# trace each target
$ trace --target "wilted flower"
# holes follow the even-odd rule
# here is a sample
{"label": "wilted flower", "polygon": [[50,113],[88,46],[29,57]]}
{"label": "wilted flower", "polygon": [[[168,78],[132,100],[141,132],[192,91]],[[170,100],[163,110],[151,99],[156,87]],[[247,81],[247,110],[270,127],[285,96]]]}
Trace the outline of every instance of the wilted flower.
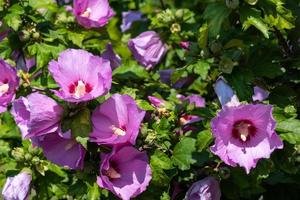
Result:
{"label": "wilted flower", "polygon": [[0,59],[0,113],[5,112],[9,103],[15,98],[15,94],[16,90],[18,87],[19,83],[19,79],[18,79],[16,70],[10,65],[4,61],[5,60]]}
{"label": "wilted flower", "polygon": [[106,51],[103,52],[101,56],[103,58],[110,61],[111,68],[114,69],[120,66],[121,65],[121,61],[122,61],[119,55],[115,53],[113,49],[111,44],[107,44],[106,47]]}
{"label": "wilted flower", "polygon": [[144,66],[148,69],[153,67],[160,62],[160,61],[167,51],[167,47],[166,46],[162,41],[157,33],[153,31],[146,31],[141,34],[135,38],[130,40],[129,39],[128,46],[132,53],[134,57],[140,64]]}
{"label": "wilted flower", "polygon": [[32,178],[31,174],[27,172],[22,172],[17,175],[13,177],[8,177],[2,191],[2,194],[5,200],[26,200],[29,194],[30,190],[30,185]]}
{"label": "wilted flower", "polygon": [[79,102],[91,100],[96,98],[107,93],[110,89],[112,80],[112,74],[110,64],[110,62],[100,57],[95,56],[88,52],[83,50],[68,49],[62,52],[59,56],[58,61],[52,60],[49,64],[49,70],[55,80],[61,88],[59,91],[54,91],[57,96],[67,101],[72,102]]}
{"label": "wilted flower", "polygon": [[135,197],[144,191],[145,191],[151,179],[151,169],[149,164],[147,155],[145,152],[141,152],[131,146],[127,146],[121,147],[116,145],[113,150],[110,154],[101,154],[100,176],[97,178],[97,182],[100,187],[110,190],[112,192],[123,200],[128,200]]}
{"label": "wilted flower", "polygon": [[25,97],[21,97],[13,102],[13,106],[11,112],[14,117],[16,122],[20,129],[22,133],[23,138],[28,138],[42,135],[54,132],[59,128],[59,122],[61,119],[63,112],[63,108],[57,103],[52,99],[44,95],[37,93],[33,93]]}
{"label": "wilted flower", "polygon": [[221,193],[218,181],[215,178],[211,177],[207,177],[203,179],[192,184],[192,185],[187,192],[184,200],[220,200],[221,196]]}
{"label": "wilted flower", "polygon": [[71,138],[71,134],[70,132],[61,134],[59,129],[58,131],[49,134],[34,138],[32,140],[34,144],[42,148],[45,156],[48,160],[58,165],[68,167],[72,169],[83,169],[84,161],[85,154],[86,152],[83,146],[76,141],[75,139]]}
{"label": "wilted flower", "polygon": [[257,86],[255,86],[254,89],[254,95],[252,97],[253,101],[263,101],[268,98],[269,94],[269,92]]}
{"label": "wilted flower", "polygon": [[128,95],[114,94],[105,102],[96,108],[92,115],[93,131],[90,135],[90,140],[99,144],[106,144],[110,145],[129,142],[134,145],[139,132],[140,125],[145,115],[145,111],[141,110],[136,104],[134,100]]}
{"label": "wilted flower", "polygon": [[122,18],[121,31],[124,32],[125,32],[130,29],[132,25],[135,21],[139,21],[143,20],[142,16],[143,14],[139,11],[129,11],[125,12],[122,12]]}
{"label": "wilted flower", "polygon": [[283,143],[275,131],[276,122],[272,115],[272,105],[255,104],[257,105],[249,104],[247,105],[241,105],[233,107],[229,107],[225,106],[211,122],[212,132],[215,138],[215,144],[211,147],[211,151],[218,156],[227,164],[231,166],[235,166],[238,165],[245,168],[247,173],[249,173],[251,168],[255,167],[259,159],[264,158],[269,158],[271,153],[276,149],[280,149],[283,148]]}
{"label": "wilted flower", "polygon": [[74,7],[73,12],[79,24],[85,27],[86,28],[95,28],[102,27],[108,23],[108,22],[115,14],[111,7],[110,6],[108,0],[74,0],[73,7]]}

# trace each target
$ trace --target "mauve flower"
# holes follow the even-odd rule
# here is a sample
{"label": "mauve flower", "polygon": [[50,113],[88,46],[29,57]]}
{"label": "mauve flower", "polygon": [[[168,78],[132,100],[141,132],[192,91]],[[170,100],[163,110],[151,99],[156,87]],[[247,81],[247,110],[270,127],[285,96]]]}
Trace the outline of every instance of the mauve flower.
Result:
{"label": "mauve flower", "polygon": [[267,91],[257,86],[255,86],[254,89],[254,95],[252,97],[253,101],[263,101],[268,98],[268,97],[270,93]]}
{"label": "mauve flower", "polygon": [[7,109],[8,104],[15,98],[15,94],[19,84],[19,78],[17,77],[17,73],[15,69],[10,65],[4,61],[5,60],[0,59],[0,113],[5,112]]}
{"label": "mauve flower", "polygon": [[16,63],[17,70],[22,70],[26,72],[28,72],[32,67],[36,65],[36,61],[35,57],[29,58],[27,58],[24,54],[17,50],[15,50],[11,55],[12,58]]}
{"label": "mauve flower", "polygon": [[189,50],[190,44],[190,42],[186,41],[181,41],[179,44],[180,47],[186,50]]}
{"label": "mauve flower", "polygon": [[166,84],[171,85],[173,88],[178,89],[182,88],[182,87],[191,83],[192,83],[193,79],[191,77],[187,77],[179,79],[178,81],[173,84],[171,82],[171,77],[175,70],[173,69],[168,69],[164,70],[160,70],[159,72],[160,76],[161,83],[162,82]]}
{"label": "mauve flower", "polygon": [[142,16],[143,14],[139,11],[128,11],[126,12],[122,12],[122,23],[120,27],[121,27],[121,31],[124,32],[125,32],[130,29],[133,23],[133,22],[138,21],[139,21],[143,20]]}
{"label": "mauve flower", "polygon": [[145,191],[151,179],[151,170],[146,152],[141,152],[131,146],[115,146],[110,154],[101,154],[100,176],[97,178],[97,182],[100,187],[107,189],[123,200],[128,200],[135,197],[144,191]]}
{"label": "mauve flower", "polygon": [[[186,97],[185,97],[182,95],[178,95],[178,99],[180,99],[182,101],[188,101],[190,105],[191,104],[192,104],[197,108],[204,108],[205,106],[205,99],[202,97],[198,95],[192,94],[194,95],[190,95]],[[182,126],[193,123],[197,122],[202,120],[202,118],[198,116],[194,115],[187,114],[183,114],[180,118],[179,121]]]}
{"label": "mauve flower", "polygon": [[0,42],[5,38],[7,37],[11,30],[9,29],[7,29],[1,32],[0,33]]}
{"label": "mauve flower", "polygon": [[221,192],[220,190],[219,183],[215,178],[211,177],[207,177],[203,179],[192,184],[192,185],[187,192],[184,200],[220,200],[221,196]]}
{"label": "mauve flower", "polygon": [[128,95],[114,94],[106,101],[102,104],[96,108],[92,115],[93,131],[90,135],[90,141],[95,142],[99,144],[104,144],[111,145],[129,142],[134,145],[139,132],[140,125],[145,115],[145,111],[141,110],[137,105],[133,99]]}
{"label": "mauve flower", "polygon": [[137,37],[132,39],[128,41],[128,46],[132,53],[135,59],[142,65],[149,69],[153,67],[160,62],[160,61],[167,51],[167,47],[162,41],[157,33],[153,31],[147,31],[142,33],[138,36]]}
{"label": "mauve flower", "polygon": [[8,177],[2,191],[2,193],[4,200],[24,200],[28,199],[28,197],[30,190],[30,185],[32,178],[31,174],[27,172],[22,172],[17,175],[13,177]]}
{"label": "mauve flower", "polygon": [[111,68],[114,69],[120,66],[121,65],[121,61],[122,61],[119,55],[115,53],[113,49],[111,44],[107,44],[106,46],[106,50],[102,53],[101,57],[105,59],[110,61]]}
{"label": "mauve flower", "polygon": [[108,0],[74,0],[73,7],[74,7],[73,12],[79,24],[86,28],[97,28],[105,26],[108,22],[115,14],[111,7],[110,6]]}
{"label": "mauve flower", "polygon": [[86,152],[83,146],[76,141],[75,139],[71,138],[71,134],[70,132],[61,134],[59,129],[58,131],[51,133],[38,137],[33,138],[32,141],[33,143],[43,149],[44,156],[50,161],[58,165],[72,169],[83,169],[84,161],[85,154]]}
{"label": "mauve flower", "polygon": [[275,131],[276,122],[272,115],[272,105],[255,104],[241,105],[233,107],[229,107],[225,106],[211,122],[212,132],[215,139],[215,144],[211,148],[212,152],[217,155],[227,164],[231,166],[235,166],[238,165],[245,168],[247,173],[249,173],[251,168],[255,167],[259,159],[264,158],[269,158],[271,153],[276,149],[280,149],[283,148],[283,143]]}
{"label": "mauve flower", "polygon": [[222,107],[227,106],[237,106],[240,104],[239,101],[238,97],[235,94],[231,87],[227,84],[226,80],[222,77],[219,77],[214,86],[214,89],[222,106]]}
{"label": "mauve flower", "polygon": [[165,106],[165,101],[162,99],[152,96],[148,96],[148,100],[150,101],[151,105],[157,108],[160,108]]}
{"label": "mauve flower", "polygon": [[51,133],[55,131],[59,128],[59,122],[63,114],[63,109],[57,102],[50,98],[44,95],[37,93],[33,93],[25,97],[21,97],[13,102],[13,104],[11,112],[15,120],[21,131],[23,138],[29,138],[46,134]]}
{"label": "mauve flower", "polygon": [[100,57],[92,55],[93,54],[83,50],[69,49],[62,52],[59,56],[58,61],[52,60],[49,64],[49,70],[55,80],[61,88],[59,91],[54,91],[57,96],[66,101],[71,102],[79,102],[91,100],[106,94],[110,90],[112,81],[112,73],[109,61]]}

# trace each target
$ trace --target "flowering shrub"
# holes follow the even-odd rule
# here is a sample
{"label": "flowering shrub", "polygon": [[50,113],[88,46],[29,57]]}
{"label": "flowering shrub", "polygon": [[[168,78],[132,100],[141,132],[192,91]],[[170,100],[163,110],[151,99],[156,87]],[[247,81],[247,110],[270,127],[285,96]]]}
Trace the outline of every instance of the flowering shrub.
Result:
{"label": "flowering shrub", "polygon": [[276,199],[295,200],[300,199],[300,58],[300,6],[297,0],[185,0],[23,0],[0,0],[0,185],[2,197],[6,200],[45,199],[120,199],[163,200]]}

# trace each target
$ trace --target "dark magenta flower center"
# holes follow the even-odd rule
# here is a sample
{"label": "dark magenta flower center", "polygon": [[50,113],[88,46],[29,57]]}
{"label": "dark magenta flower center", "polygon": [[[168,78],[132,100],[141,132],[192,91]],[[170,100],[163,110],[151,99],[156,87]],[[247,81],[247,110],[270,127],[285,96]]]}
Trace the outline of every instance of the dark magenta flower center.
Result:
{"label": "dark magenta flower center", "polygon": [[116,179],[121,178],[121,173],[120,175],[119,170],[116,164],[114,164],[116,163],[112,161],[111,163],[110,161],[110,165],[109,169],[104,171],[104,174],[109,177],[110,180],[112,180]]}
{"label": "dark magenta flower center", "polygon": [[74,97],[78,99],[82,97],[86,94],[92,91],[92,86],[88,83],[83,82],[85,81],[80,80],[78,81],[77,81],[71,85],[69,87],[69,91]]}
{"label": "dark magenta flower center", "polygon": [[232,133],[233,137],[240,140],[240,141],[245,142],[250,140],[251,136],[254,136],[256,133],[257,129],[254,125],[250,120],[239,120],[235,122],[233,126]]}

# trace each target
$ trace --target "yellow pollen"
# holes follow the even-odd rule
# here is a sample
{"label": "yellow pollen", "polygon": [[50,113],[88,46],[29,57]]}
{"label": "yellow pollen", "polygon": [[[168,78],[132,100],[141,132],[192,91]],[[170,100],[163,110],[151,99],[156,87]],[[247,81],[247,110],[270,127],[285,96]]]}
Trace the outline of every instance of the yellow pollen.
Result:
{"label": "yellow pollen", "polygon": [[9,88],[9,84],[2,84],[4,85],[0,85],[0,96],[1,96],[8,92]]}

